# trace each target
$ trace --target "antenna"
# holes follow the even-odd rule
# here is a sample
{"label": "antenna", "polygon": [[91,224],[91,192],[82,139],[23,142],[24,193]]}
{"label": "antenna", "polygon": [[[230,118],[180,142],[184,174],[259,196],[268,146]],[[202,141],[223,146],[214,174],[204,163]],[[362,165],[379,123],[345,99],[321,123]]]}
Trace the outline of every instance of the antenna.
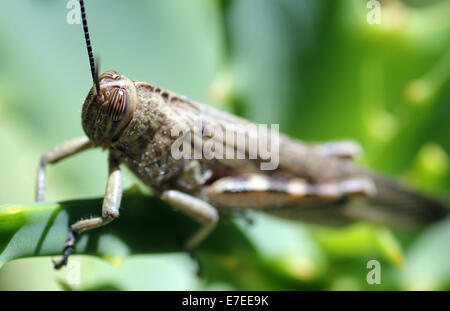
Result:
{"label": "antenna", "polygon": [[83,0],[79,0],[80,4],[82,19],[85,38],[90,65],[91,71],[92,76],[95,87],[96,87],[97,95],[101,95],[100,90],[98,74],[98,67],[96,67],[92,50],[90,39],[87,22],[85,9]]}

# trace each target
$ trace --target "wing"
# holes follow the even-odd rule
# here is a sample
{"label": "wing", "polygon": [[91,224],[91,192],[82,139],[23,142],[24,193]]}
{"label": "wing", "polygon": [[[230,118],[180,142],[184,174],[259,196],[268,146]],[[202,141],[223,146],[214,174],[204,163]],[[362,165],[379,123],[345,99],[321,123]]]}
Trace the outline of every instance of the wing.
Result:
{"label": "wing", "polygon": [[[246,160],[218,160],[218,164],[233,168],[238,173],[260,171],[261,164],[268,161],[267,157],[262,155],[258,150],[255,158],[251,159],[250,146],[269,146],[273,131],[269,129],[265,135],[261,135],[256,125],[248,120],[235,116],[229,113],[191,100],[171,92],[155,88],[177,115],[193,128],[197,126],[204,128],[218,128],[225,132],[234,134],[229,136],[221,135],[210,137],[202,137],[202,144],[207,140],[214,140],[218,143],[223,144],[223,148],[235,155],[234,159],[242,157]],[[354,154],[357,148],[354,143],[347,142],[338,144],[310,145],[278,133],[279,149],[277,154],[279,158],[279,167],[274,170],[278,173],[300,177],[317,181],[330,181],[342,179],[358,174],[358,170],[351,162],[341,157]],[[238,145],[237,136],[245,137],[245,145]]]}

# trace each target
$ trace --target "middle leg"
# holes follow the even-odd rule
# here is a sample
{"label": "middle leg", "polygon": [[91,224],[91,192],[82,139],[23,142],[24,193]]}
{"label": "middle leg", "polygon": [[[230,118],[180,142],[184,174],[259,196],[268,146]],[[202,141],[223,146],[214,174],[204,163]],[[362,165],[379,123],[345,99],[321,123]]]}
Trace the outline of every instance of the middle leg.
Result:
{"label": "middle leg", "polygon": [[161,196],[162,199],[174,207],[191,217],[203,226],[191,237],[186,241],[185,247],[188,251],[192,251],[197,245],[203,241],[214,228],[218,220],[219,216],[217,210],[207,202],[176,190],[169,190],[163,192]]}

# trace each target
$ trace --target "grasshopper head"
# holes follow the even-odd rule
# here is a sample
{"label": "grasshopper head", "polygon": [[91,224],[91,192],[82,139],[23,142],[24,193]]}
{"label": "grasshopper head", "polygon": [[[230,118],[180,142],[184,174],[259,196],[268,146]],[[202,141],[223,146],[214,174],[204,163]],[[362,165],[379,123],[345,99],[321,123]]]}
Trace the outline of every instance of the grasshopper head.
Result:
{"label": "grasshopper head", "polygon": [[97,146],[107,147],[119,138],[132,120],[136,106],[137,98],[137,92],[133,81],[113,70],[104,73],[100,76],[99,83],[100,94],[98,94],[95,84],[90,91],[84,103],[82,113],[82,125],[85,132],[92,142]]}

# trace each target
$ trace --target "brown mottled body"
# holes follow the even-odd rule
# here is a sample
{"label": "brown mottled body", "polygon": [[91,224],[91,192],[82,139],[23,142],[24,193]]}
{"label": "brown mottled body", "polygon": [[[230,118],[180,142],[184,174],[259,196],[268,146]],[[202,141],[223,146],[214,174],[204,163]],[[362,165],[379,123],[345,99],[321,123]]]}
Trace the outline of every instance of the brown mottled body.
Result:
{"label": "brown mottled body", "polygon": [[[358,167],[348,156],[351,151],[349,146],[344,150],[339,151],[340,144],[309,145],[285,136],[280,137],[279,167],[272,171],[260,171],[261,159],[224,160],[186,159],[176,160],[171,156],[170,148],[178,136],[172,136],[171,131],[175,126],[191,130],[198,124],[220,124],[222,128],[233,129],[233,125],[250,124],[249,121],[193,101],[168,91],[163,90],[148,83],[131,81],[123,75],[114,83],[124,84],[128,90],[135,88],[136,98],[135,111],[129,124],[119,137],[107,147],[120,162],[126,165],[145,183],[159,193],[168,190],[176,190],[189,194],[206,201],[221,209],[257,208],[281,217],[332,224],[339,224],[335,215],[339,214],[343,224],[356,220],[364,220],[373,214],[369,202],[384,192],[376,194],[379,182],[386,183],[386,180]],[[435,215],[433,209],[427,218],[423,212],[400,222],[396,219],[397,225],[410,225],[426,222]],[[348,198],[365,197],[364,204],[355,212],[353,203]],[[391,183],[392,189],[397,189],[397,195],[404,193],[406,188],[396,183]],[[320,219],[312,220],[304,213],[321,214]],[[320,210],[327,210],[330,205],[334,210],[329,217]],[[224,140],[223,145],[235,151],[236,146]],[[391,202],[402,202],[402,196],[397,197],[391,196]],[[390,216],[377,217],[382,222],[389,223]],[[411,199],[410,205],[415,201],[414,196],[405,196],[406,200]],[[217,185],[223,185],[225,180],[229,189],[222,189]],[[377,214],[383,214],[382,209],[376,206]],[[394,216],[397,210],[386,209]],[[255,134],[250,136],[257,140],[260,138]],[[89,128],[90,124],[84,124],[85,129]],[[429,203],[439,204],[430,199]],[[203,144],[206,138],[199,140]],[[302,212],[294,213],[301,208]],[[309,212],[308,207],[314,207]]]}
{"label": "brown mottled body", "polygon": [[299,177],[311,182],[336,182],[363,174],[354,164],[344,159],[326,157],[321,155],[312,148],[299,142],[286,137],[281,137],[280,144],[280,166],[277,170],[264,172],[259,169],[260,159],[252,160],[247,159],[241,160],[217,160],[191,159],[175,160],[171,155],[170,148],[178,136],[172,138],[171,133],[172,128],[180,126],[191,129],[197,124],[218,123],[228,127],[232,124],[248,124],[248,121],[195,102],[170,92],[161,89],[144,82],[133,82],[137,91],[138,103],[131,123],[118,139],[108,146],[109,150],[117,156],[123,164],[127,165],[144,183],[158,191],[169,189],[174,189],[200,196],[202,187],[211,183],[220,177],[231,176],[253,173]]}
{"label": "brown mottled body", "polygon": [[[271,135],[265,136],[251,126],[243,132],[241,125],[252,125],[249,121],[192,101],[144,82],[135,82],[115,71],[108,71],[98,77],[91,46],[84,7],[84,1],[80,0],[81,11],[87,48],[94,84],[83,105],[82,126],[87,136],[69,141],[55,147],[42,156],[38,169],[36,193],[36,201],[43,201],[45,197],[45,167],[93,147],[99,147],[109,150],[109,172],[101,216],[78,221],[71,226],[65,246],[63,258],[54,264],[56,269],[64,266],[75,245],[78,234],[107,224],[118,217],[123,189],[120,165],[125,164],[146,184],[155,190],[162,199],[201,224],[201,228],[185,243],[186,250],[191,250],[203,240],[214,228],[219,216],[218,211],[228,211],[236,209],[258,209],[284,218],[336,225],[346,224],[356,220],[365,220],[392,225],[415,226],[426,224],[442,218],[448,211],[447,206],[441,202],[418,193],[395,182],[360,168],[350,160],[359,150],[358,144],[350,142],[343,142],[309,145],[282,135],[274,146]],[[201,157],[175,157],[172,148],[186,132],[193,133],[193,139],[189,141],[189,151],[182,151],[191,156],[193,150],[202,150],[212,139],[215,147]],[[278,165],[271,170],[262,170],[266,157],[259,149],[260,143],[278,149]],[[228,136],[212,135],[201,135],[210,127],[226,130],[237,137],[242,133],[246,142],[243,146]],[[230,153],[235,157],[223,159],[209,156],[215,153],[216,147]],[[254,147],[256,143],[259,151],[252,157]]]}

